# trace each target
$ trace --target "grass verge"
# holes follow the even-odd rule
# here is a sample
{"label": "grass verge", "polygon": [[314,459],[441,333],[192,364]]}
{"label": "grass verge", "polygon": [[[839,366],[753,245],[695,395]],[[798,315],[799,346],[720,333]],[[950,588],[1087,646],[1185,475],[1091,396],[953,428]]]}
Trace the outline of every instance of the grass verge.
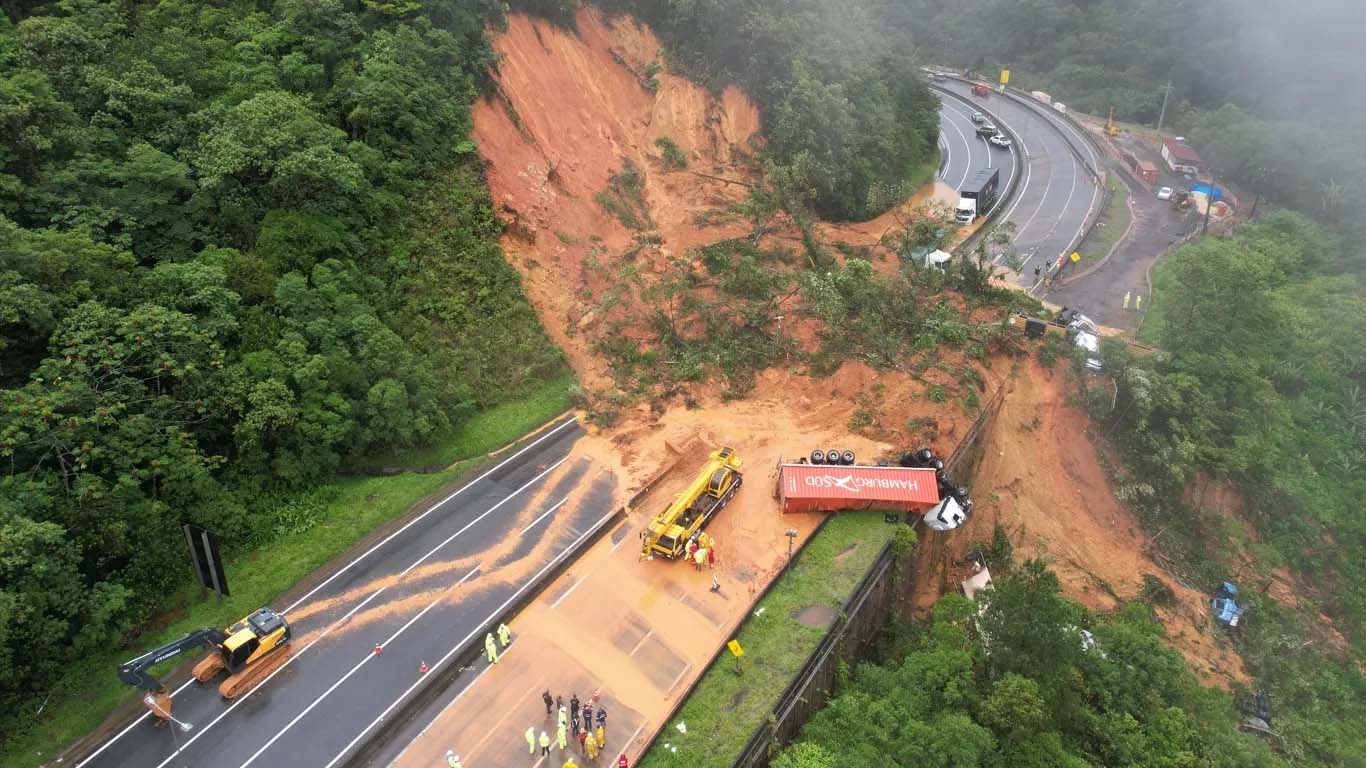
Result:
{"label": "grass verge", "polygon": [[1167,307],[1161,298],[1171,292],[1171,279],[1167,268],[1168,260],[1164,257],[1158,259],[1151,269],[1151,293],[1138,330],[1139,340],[1155,346],[1159,344],[1159,337]]}
{"label": "grass verge", "polygon": [[430,445],[398,453],[380,454],[367,458],[362,467],[397,467],[412,468],[452,464],[465,458],[480,455],[498,447],[488,445],[489,435],[506,437],[505,443],[510,441],[572,407],[577,384],[571,372],[566,371],[556,378],[546,381],[523,398],[502,404],[476,414],[456,428],[434,439]]}
{"label": "grass verge", "polygon": [[[204,598],[187,570],[184,587],[165,601],[168,614],[134,641],[137,647],[111,649],[106,653],[74,660],[47,702],[34,702],[34,709],[45,703],[40,717],[5,718],[18,726],[0,741],[0,767],[28,768],[54,758],[59,751],[93,729],[134,694],[115,675],[118,664],[142,650],[157,646],[203,626],[224,626],[265,605],[375,529],[400,516],[417,503],[463,475],[481,456],[509,443],[567,409],[574,382],[570,375],[547,382],[526,398],[498,405],[474,416],[430,451],[430,458],[466,459],[438,473],[339,479],[309,492],[321,502],[316,522],[305,531],[284,536],[254,550],[229,554],[225,568],[232,595],[228,599]],[[184,655],[153,670],[159,675],[191,655]]]}
{"label": "grass verge", "polygon": [[[642,768],[725,768],[771,711],[773,705],[825,634],[825,628],[806,626],[795,619],[799,610],[812,605],[831,606],[838,611],[898,526],[887,524],[881,511],[839,513],[805,546],[795,563],[756,607],[755,612],[735,636],[745,650],[742,675],[735,675],[733,658],[726,652],[706,671],[677,714],[638,765]],[[687,734],[679,733],[674,727],[677,722],[686,722]]]}
{"label": "grass verge", "polygon": [[1131,215],[1128,205],[1130,193],[1128,185],[1117,179],[1113,173],[1109,175],[1108,184],[1110,195],[1096,225],[1083,245],[1083,254],[1089,264],[1094,264],[1107,255],[1129,227]]}

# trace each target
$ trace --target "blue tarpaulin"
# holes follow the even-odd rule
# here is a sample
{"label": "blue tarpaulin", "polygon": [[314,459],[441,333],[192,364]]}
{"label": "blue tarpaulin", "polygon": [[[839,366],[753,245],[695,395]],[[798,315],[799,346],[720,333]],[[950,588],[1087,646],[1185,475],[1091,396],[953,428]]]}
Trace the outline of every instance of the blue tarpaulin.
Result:
{"label": "blue tarpaulin", "polygon": [[1211,201],[1217,202],[1222,200],[1222,189],[1206,184],[1201,184],[1197,183],[1192,185],[1189,190],[1193,193],[1197,193],[1206,195],[1210,197]]}

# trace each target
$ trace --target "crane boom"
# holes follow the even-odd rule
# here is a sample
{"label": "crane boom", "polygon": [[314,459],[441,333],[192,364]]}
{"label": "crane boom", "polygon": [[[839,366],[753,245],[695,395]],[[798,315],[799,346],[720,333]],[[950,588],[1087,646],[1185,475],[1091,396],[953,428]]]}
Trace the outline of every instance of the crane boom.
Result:
{"label": "crane boom", "polygon": [[649,558],[658,553],[670,558],[676,558],[684,552],[688,541],[699,532],[706,522],[730,500],[742,483],[742,477],[739,471],[742,461],[731,448],[725,447],[709,454],[709,458],[690,485],[663,510],[657,514],[642,533],[642,558]]}

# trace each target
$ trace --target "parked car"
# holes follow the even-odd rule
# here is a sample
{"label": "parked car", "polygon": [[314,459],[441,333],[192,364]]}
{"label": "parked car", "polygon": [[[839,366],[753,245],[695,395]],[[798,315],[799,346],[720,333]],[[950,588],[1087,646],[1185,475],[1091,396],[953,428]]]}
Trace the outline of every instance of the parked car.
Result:
{"label": "parked car", "polygon": [[1158,200],[1163,201],[1167,201],[1172,198],[1174,191],[1171,187],[1165,186],[1160,188],[1156,194]]}
{"label": "parked car", "polygon": [[988,140],[993,146],[1004,149],[1008,149],[1011,145],[1011,141],[1005,134],[997,133],[989,138]]}
{"label": "parked car", "polygon": [[981,124],[986,122],[985,116],[980,112],[974,112],[971,116],[972,122],[976,124]]}
{"label": "parked car", "polygon": [[998,129],[993,124],[986,122],[977,127],[976,132],[980,138],[989,138],[999,133]]}

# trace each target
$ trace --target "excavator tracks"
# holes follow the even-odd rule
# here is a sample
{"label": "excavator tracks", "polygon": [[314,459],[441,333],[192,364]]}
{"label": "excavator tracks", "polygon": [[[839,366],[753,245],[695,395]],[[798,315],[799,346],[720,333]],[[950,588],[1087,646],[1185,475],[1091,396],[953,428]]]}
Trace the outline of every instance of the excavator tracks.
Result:
{"label": "excavator tracks", "polygon": [[192,674],[195,680],[202,683],[210,681],[226,668],[221,653],[214,651],[201,658],[193,667]]}
{"label": "excavator tracks", "polygon": [[219,693],[225,699],[231,700],[252,689],[274,671],[282,666],[290,657],[293,651],[292,645],[286,645],[259,659],[242,671],[230,676],[219,685]]}

